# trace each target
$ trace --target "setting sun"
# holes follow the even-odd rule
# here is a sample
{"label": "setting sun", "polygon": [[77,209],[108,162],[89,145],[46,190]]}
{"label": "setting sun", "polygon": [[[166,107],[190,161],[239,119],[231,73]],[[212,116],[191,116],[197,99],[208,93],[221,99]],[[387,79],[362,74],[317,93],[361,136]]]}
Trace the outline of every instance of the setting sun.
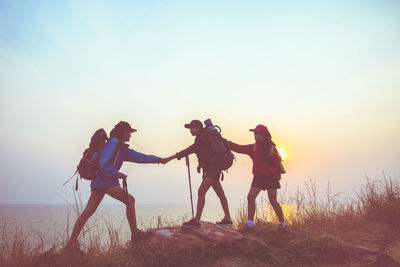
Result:
{"label": "setting sun", "polygon": [[287,153],[281,148],[277,147],[278,152],[280,155],[283,161],[284,159],[285,161],[286,156],[287,158]]}

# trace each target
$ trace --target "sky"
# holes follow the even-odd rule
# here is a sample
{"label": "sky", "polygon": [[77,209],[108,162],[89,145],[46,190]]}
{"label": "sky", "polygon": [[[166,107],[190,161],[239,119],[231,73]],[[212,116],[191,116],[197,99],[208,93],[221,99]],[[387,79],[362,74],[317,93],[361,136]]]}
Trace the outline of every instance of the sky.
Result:
{"label": "sky", "polygon": [[[121,119],[130,122],[138,131],[131,136],[130,147],[141,152],[167,157],[193,144],[193,138],[183,125],[193,119],[211,119],[222,128],[223,136],[237,143],[250,144],[255,140],[249,129],[261,123],[268,127],[275,143],[287,153],[284,163],[287,172],[281,180],[282,187],[291,192],[304,188],[304,182],[311,180],[316,182],[319,195],[323,198],[329,182],[331,192],[339,192],[343,198],[354,197],[367,178],[400,177],[400,31],[400,1],[394,1],[140,1],[16,1],[0,0],[0,171],[0,204],[64,204],[71,200],[73,183],[61,186],[74,172],[82,153],[95,130],[103,127],[108,133]],[[137,204],[190,204],[186,162],[174,160],[166,165],[125,163],[122,169],[128,176],[129,191],[135,196]],[[229,203],[244,203],[252,179],[250,159],[244,155],[236,155],[237,159],[222,184]],[[201,177],[195,172],[196,158],[191,156],[193,193],[197,192]],[[79,194],[85,203],[90,193],[89,182],[81,180]],[[206,203],[219,203],[214,192],[209,191]],[[115,200],[106,197],[103,203],[114,204]]]}

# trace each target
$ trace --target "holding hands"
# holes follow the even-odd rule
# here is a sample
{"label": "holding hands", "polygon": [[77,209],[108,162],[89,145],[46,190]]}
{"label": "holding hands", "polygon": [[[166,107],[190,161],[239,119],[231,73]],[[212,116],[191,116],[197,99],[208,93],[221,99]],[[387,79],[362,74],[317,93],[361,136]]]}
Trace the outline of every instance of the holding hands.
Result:
{"label": "holding hands", "polygon": [[160,159],[160,163],[162,164],[166,164],[167,163],[173,159],[176,158],[176,155],[174,155],[172,156]]}

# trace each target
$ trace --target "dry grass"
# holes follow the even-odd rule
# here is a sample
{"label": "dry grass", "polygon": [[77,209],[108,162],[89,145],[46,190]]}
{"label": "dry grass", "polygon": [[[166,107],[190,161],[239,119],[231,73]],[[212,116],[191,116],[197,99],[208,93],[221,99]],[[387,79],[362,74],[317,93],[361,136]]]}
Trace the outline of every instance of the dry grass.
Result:
{"label": "dry grass", "polygon": [[[265,199],[257,210],[256,221],[260,233],[269,233],[265,240],[278,254],[285,255],[285,262],[292,263],[316,264],[315,259],[310,256],[328,250],[334,252],[335,257],[350,258],[355,256],[349,252],[348,246],[356,241],[368,244],[376,242],[367,233],[372,231],[379,234],[395,231],[399,235],[400,201],[400,188],[399,179],[388,178],[384,176],[382,179],[367,179],[355,199],[341,202],[338,194],[331,194],[329,185],[324,199],[318,199],[315,181],[306,181],[304,191],[298,190],[292,195],[283,189],[280,198],[286,219],[294,233],[289,238],[283,237],[271,230],[273,226],[267,222],[277,222],[277,218]],[[86,253],[80,257],[73,257],[62,250],[70,234],[71,216],[68,215],[65,229],[55,233],[42,233],[31,227],[29,233],[21,227],[17,226],[11,231],[6,221],[0,225],[0,266],[24,266],[31,265],[44,266],[48,265],[61,266],[126,265],[133,264],[133,258],[147,265],[157,265],[161,263],[168,265],[183,265],[204,262],[204,259],[217,259],[227,253],[223,249],[209,247],[199,244],[189,248],[174,244],[156,251],[143,248],[139,248],[135,251],[128,250],[120,235],[121,225],[117,226],[103,218],[89,221],[85,226],[81,235],[81,249]],[[266,255],[253,249],[244,247],[234,252],[237,257],[263,259]],[[153,228],[176,227],[175,223],[164,221],[160,216],[148,224]],[[247,220],[247,212],[246,205],[242,204],[236,220],[236,225],[244,224]],[[79,196],[74,195],[73,212],[76,218],[82,212],[83,206]],[[100,230],[99,224],[106,225],[106,230]]]}
{"label": "dry grass", "polygon": [[372,180],[367,178],[367,182],[358,194],[358,213],[370,220],[372,220],[390,225],[394,227],[400,228],[400,186],[399,182],[391,178],[386,178],[385,174],[381,180]]}

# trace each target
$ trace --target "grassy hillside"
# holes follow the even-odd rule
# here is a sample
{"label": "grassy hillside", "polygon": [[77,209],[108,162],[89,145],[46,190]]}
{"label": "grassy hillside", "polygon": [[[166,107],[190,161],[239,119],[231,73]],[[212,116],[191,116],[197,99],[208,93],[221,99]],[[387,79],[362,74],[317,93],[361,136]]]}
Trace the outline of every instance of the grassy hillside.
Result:
{"label": "grassy hillside", "polygon": [[[285,194],[283,201],[292,204],[287,206],[285,214],[289,225],[287,232],[277,231],[275,218],[270,207],[257,212],[255,232],[244,237],[230,241],[216,242],[183,234],[179,240],[169,240],[156,237],[150,242],[143,242],[131,247],[119,238],[118,232],[108,224],[108,241],[105,245],[92,226],[86,226],[86,239],[82,241],[82,253],[74,253],[63,250],[67,235],[63,234],[50,245],[39,241],[31,242],[25,233],[17,226],[14,235],[7,234],[4,227],[1,236],[0,261],[1,266],[145,266],[267,266],[400,266],[400,186],[399,179],[384,178],[380,180],[367,180],[355,198],[344,203],[339,201],[337,195],[332,195],[328,192],[324,201],[317,199],[315,182],[307,182],[304,192],[298,191],[292,196]],[[246,222],[247,210],[242,207],[235,221],[234,229]],[[172,230],[180,227],[175,225],[163,225],[161,218],[158,229],[165,227]]]}

